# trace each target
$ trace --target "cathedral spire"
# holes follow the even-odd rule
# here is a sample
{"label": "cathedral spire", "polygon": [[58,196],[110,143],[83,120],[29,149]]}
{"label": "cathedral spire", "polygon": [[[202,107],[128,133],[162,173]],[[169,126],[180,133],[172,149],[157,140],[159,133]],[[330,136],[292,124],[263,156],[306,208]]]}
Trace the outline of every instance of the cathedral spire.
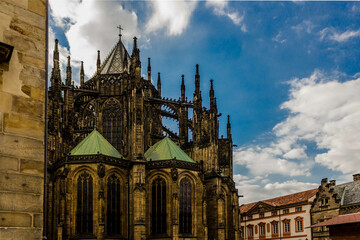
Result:
{"label": "cathedral spire", "polygon": [[150,58],[148,58],[148,81],[151,81],[151,67]]}
{"label": "cathedral spire", "polygon": [[159,96],[161,96],[161,85],[160,72],[158,72],[157,88],[157,89],[159,93]]}
{"label": "cathedral spire", "polygon": [[80,77],[80,86],[83,86],[84,84],[84,72],[83,61],[81,61]]}
{"label": "cathedral spire", "polygon": [[209,93],[210,101],[210,109],[215,109],[216,107],[216,98],[214,96],[213,80],[214,79],[211,79],[210,82],[210,89]]}
{"label": "cathedral spire", "polygon": [[196,64],[196,68],[195,81],[195,94],[198,95],[200,94],[200,79],[199,70],[199,66],[200,65]]}
{"label": "cathedral spire", "polygon": [[59,64],[59,58],[58,43],[58,39],[55,39],[55,45],[53,53],[53,67],[56,69],[60,69]]}
{"label": "cathedral spire", "polygon": [[97,72],[99,75],[101,66],[100,54],[100,50],[96,51],[98,52],[97,59]]}
{"label": "cathedral spire", "polygon": [[181,90],[181,101],[184,102],[185,102],[185,86],[184,79],[184,75],[182,75]]}
{"label": "cathedral spire", "polygon": [[70,56],[68,56],[67,66],[66,71],[66,85],[70,86],[71,84],[71,76],[72,72],[70,62]]}
{"label": "cathedral spire", "polygon": [[230,115],[228,115],[227,118],[227,138],[230,139],[231,139],[231,128],[230,119]]}

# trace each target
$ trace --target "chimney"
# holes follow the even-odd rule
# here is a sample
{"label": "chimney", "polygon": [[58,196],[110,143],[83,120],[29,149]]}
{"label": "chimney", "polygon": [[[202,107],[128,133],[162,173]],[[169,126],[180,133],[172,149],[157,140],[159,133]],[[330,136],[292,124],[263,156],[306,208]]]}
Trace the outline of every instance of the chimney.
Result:
{"label": "chimney", "polygon": [[353,177],[353,181],[355,182],[356,181],[360,181],[360,173],[356,173],[358,174],[354,174]]}

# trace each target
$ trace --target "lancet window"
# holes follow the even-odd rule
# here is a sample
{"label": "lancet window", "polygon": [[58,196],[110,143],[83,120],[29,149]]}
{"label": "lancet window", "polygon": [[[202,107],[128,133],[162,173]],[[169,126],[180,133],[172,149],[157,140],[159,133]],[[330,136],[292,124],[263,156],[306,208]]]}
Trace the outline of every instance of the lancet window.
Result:
{"label": "lancet window", "polygon": [[180,194],[179,199],[180,203],[179,220],[179,230],[180,234],[191,235],[192,231],[192,218],[191,199],[192,191],[190,182],[187,178],[183,178],[180,182]]}
{"label": "lancet window", "polygon": [[121,210],[120,185],[120,181],[118,177],[114,174],[112,174],[107,180],[107,220],[106,224],[107,234],[110,235],[120,235],[121,233]]}
{"label": "lancet window", "polygon": [[103,110],[103,136],[118,150],[122,149],[121,148],[121,112],[120,105],[115,99],[111,99],[106,102],[104,107]]}
{"label": "lancet window", "polygon": [[91,235],[93,232],[93,180],[89,173],[85,172],[78,177],[77,182],[77,200],[76,223],[76,230],[77,234],[84,235]]}
{"label": "lancet window", "polygon": [[151,224],[152,222],[152,228],[151,228],[153,236],[154,235],[165,235],[166,233],[166,183],[164,179],[160,177],[157,177],[152,183],[152,213],[151,217],[152,219]]}

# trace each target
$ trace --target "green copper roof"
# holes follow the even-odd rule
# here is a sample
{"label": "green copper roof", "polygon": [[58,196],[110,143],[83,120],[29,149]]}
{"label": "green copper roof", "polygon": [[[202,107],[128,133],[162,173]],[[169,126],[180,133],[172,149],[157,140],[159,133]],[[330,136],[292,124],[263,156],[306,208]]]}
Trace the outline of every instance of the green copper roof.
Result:
{"label": "green copper roof", "polygon": [[165,138],[155,144],[148,149],[145,154],[145,158],[149,161],[166,160],[175,159],[194,163],[194,161],[179,147],[170,139],[170,138],[166,137]]}
{"label": "green copper roof", "polygon": [[70,155],[92,155],[101,154],[109,156],[118,158],[122,158],[122,156],[95,128],[92,132],[75,147],[70,153]]}

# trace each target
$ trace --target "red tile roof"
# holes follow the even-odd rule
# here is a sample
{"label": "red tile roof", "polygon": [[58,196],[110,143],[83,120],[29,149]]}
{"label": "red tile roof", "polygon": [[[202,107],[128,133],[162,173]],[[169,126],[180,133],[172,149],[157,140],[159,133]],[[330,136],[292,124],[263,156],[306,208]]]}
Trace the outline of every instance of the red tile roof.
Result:
{"label": "red tile roof", "polygon": [[327,226],[345,224],[352,223],[356,223],[360,222],[360,212],[356,213],[348,214],[344,215],[340,215],[329,220],[315,224],[315,225],[310,226],[310,228],[323,226]]}
{"label": "red tile roof", "polygon": [[292,194],[284,196],[274,198],[251,203],[240,206],[240,209],[241,213],[245,213],[252,209],[254,206],[260,202],[276,207],[279,207],[291,204],[300,203],[298,202],[308,201],[308,199],[312,197],[317,193],[318,189],[311,189],[313,190],[309,190]]}

